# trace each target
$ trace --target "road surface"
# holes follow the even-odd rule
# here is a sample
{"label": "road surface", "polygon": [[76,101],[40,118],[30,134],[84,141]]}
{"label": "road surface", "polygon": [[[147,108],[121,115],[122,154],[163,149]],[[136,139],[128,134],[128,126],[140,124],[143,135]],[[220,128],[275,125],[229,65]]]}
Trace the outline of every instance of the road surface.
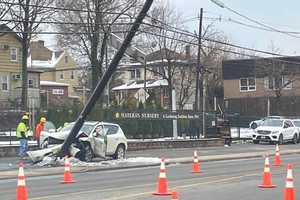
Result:
{"label": "road surface", "polygon": [[[249,159],[230,161],[219,161],[202,163],[202,174],[191,174],[191,164],[182,164],[167,166],[167,175],[169,183],[169,188],[178,190],[181,199],[190,200],[198,199],[213,200],[235,200],[240,199],[247,200],[260,199],[267,200],[282,199],[282,193],[285,184],[286,170],[286,166],[278,168],[272,167],[271,171],[273,174],[273,183],[277,185],[277,188],[271,189],[259,189],[257,186],[261,183],[261,179],[264,163],[264,158],[258,158],[254,159]],[[159,167],[148,167],[150,168],[120,170],[114,171],[91,172],[74,174],[74,179],[78,182],[68,185],[64,185],[59,183],[62,179],[62,175],[57,176],[35,177],[27,177],[26,182],[30,200],[81,200],[85,199],[92,200],[138,200],[171,199],[171,197],[163,197],[153,196],[151,193],[155,191],[159,172]],[[0,180],[0,187],[1,199],[10,200],[15,199],[15,192],[17,180]],[[294,170],[295,186],[299,192],[300,182],[298,179],[300,176],[300,162],[299,155],[291,155],[282,157],[284,164],[290,163],[294,163]]]}

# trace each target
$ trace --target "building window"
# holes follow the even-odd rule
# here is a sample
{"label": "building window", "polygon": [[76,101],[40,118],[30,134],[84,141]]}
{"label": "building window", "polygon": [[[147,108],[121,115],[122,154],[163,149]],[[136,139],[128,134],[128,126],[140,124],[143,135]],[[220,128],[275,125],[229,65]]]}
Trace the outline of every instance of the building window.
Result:
{"label": "building window", "polygon": [[292,82],[288,76],[283,76],[279,77],[267,77],[265,80],[265,88],[272,90],[283,89],[291,89],[292,87]]}
{"label": "building window", "polygon": [[28,81],[28,88],[34,88],[34,80],[30,79]]}
{"label": "building window", "polygon": [[71,73],[70,78],[73,79],[74,79],[74,71],[71,71]]}
{"label": "building window", "polygon": [[130,70],[130,75],[131,79],[134,79],[135,77],[135,71],[134,70]]}
{"label": "building window", "polygon": [[10,57],[11,61],[12,61],[16,62],[17,60],[17,48],[11,48],[10,51]]}
{"label": "building window", "polygon": [[8,91],[9,89],[9,82],[8,84],[9,79],[8,76],[1,76],[1,90],[4,91]]}
{"label": "building window", "polygon": [[142,77],[141,76],[141,74],[140,69],[136,69],[134,70],[130,70],[130,75],[131,79],[134,79]]}
{"label": "building window", "polygon": [[65,63],[68,63],[68,56],[65,56]]}
{"label": "building window", "polygon": [[60,74],[60,79],[63,80],[64,78],[64,73],[62,71]]}
{"label": "building window", "polygon": [[64,94],[64,90],[62,89],[52,89],[52,94],[57,95],[63,95]]}
{"label": "building window", "polygon": [[240,81],[240,90],[241,92],[254,91],[256,90],[256,83],[255,78],[241,78]]}
{"label": "building window", "polygon": [[136,70],[136,78],[140,78],[141,76],[141,74],[140,69],[136,69],[135,72]]}

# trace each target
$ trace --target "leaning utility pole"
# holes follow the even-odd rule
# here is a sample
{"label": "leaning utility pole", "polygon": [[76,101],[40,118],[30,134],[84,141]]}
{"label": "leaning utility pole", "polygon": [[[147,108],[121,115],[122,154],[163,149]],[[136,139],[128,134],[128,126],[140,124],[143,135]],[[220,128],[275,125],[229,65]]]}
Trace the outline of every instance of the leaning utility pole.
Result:
{"label": "leaning utility pole", "polygon": [[[198,50],[197,59],[196,82],[196,86],[195,103],[195,110],[198,111],[199,111],[200,105],[200,73],[203,73],[203,71],[201,63],[201,56],[202,38],[202,25],[203,13],[203,9],[202,7],[200,11],[199,22],[199,27],[198,44]],[[203,119],[205,120],[204,117]]]}
{"label": "leaning utility pole", "polygon": [[127,35],[121,46],[113,58],[108,68],[104,74],[101,79],[97,84],[94,90],[87,103],[81,112],[72,128],[70,133],[67,138],[63,144],[60,154],[60,156],[64,156],[69,154],[69,148],[74,141],[76,137],[77,134],[81,128],[87,116],[91,111],[99,98],[103,92],[107,83],[116,69],[127,48],[130,44],[137,31],[151,6],[153,2],[153,0],[146,0],[146,1],[143,7],[132,26]]}

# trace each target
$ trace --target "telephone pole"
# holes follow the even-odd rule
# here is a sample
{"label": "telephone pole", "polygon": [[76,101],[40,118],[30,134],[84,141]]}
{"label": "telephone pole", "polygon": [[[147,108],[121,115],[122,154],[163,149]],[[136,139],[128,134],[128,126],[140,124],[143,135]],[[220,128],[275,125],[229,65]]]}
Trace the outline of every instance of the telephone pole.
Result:
{"label": "telephone pole", "polygon": [[202,24],[203,12],[203,8],[200,9],[199,23],[199,27],[198,44],[198,50],[197,59],[196,82],[196,86],[195,103],[195,110],[198,111],[199,111],[200,105],[199,101],[200,97],[200,81],[201,65],[201,61],[200,59],[202,42],[201,38],[202,34]]}
{"label": "telephone pole", "polygon": [[[202,82],[203,80],[203,74],[204,70],[202,65],[201,64],[201,56],[202,38],[202,30],[203,12],[203,8],[201,8],[200,11],[199,21],[199,25],[198,46],[197,63],[196,82],[196,86],[195,103],[195,110],[198,111],[199,111],[200,105],[200,74],[201,72]],[[203,117],[202,124],[203,128],[202,129],[202,135],[204,135],[205,129],[204,125],[205,123],[205,115],[204,110],[203,112],[203,114],[202,119]],[[203,108],[201,109],[203,110]]]}

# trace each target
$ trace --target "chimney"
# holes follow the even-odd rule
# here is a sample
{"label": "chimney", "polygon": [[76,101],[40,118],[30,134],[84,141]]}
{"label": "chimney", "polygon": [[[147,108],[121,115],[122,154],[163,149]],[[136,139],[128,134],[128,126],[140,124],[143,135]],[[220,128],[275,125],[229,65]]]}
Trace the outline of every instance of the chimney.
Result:
{"label": "chimney", "polygon": [[191,58],[191,54],[190,45],[186,45],[185,48],[185,59],[187,59],[187,60]]}

